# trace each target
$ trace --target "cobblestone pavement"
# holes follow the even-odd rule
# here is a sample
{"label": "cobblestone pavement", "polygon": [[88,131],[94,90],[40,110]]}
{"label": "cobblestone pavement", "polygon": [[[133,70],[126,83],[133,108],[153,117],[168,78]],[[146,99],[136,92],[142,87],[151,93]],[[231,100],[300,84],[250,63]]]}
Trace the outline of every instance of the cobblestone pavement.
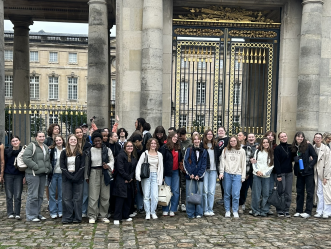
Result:
{"label": "cobblestone pavement", "polygon": [[[159,219],[146,221],[141,213],[131,222],[124,222],[119,226],[112,225],[112,219],[110,224],[97,223],[93,225],[88,224],[88,219],[84,218],[82,224],[74,225],[62,225],[61,219],[51,220],[46,210],[47,204],[43,205],[43,214],[48,218],[46,222],[34,223],[25,221],[25,191],[23,197],[22,220],[18,221],[6,219],[6,212],[5,195],[3,189],[0,193],[0,248],[131,248],[190,248],[194,247],[207,248],[331,248],[331,219],[278,218],[274,215],[266,218],[254,217],[248,214],[249,209],[245,209],[245,214],[241,216],[239,220],[224,218],[224,208],[220,205],[215,204],[215,210],[216,216],[197,219],[188,219],[185,213],[179,211],[175,217],[161,217],[161,210],[158,210]],[[217,185],[216,200],[220,195],[220,189]],[[294,214],[294,205],[290,214]]]}

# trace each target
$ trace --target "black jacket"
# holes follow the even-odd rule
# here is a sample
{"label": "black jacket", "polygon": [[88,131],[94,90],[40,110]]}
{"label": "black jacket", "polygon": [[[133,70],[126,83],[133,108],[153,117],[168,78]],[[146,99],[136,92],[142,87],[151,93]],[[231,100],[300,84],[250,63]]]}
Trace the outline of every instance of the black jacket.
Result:
{"label": "black jacket", "polygon": [[[292,151],[292,155],[293,157],[295,162],[294,167],[294,173],[296,176],[300,175],[305,176],[314,174],[314,166],[317,162],[317,159],[318,157],[312,145],[308,143],[308,147],[304,153],[303,153],[299,156],[297,156],[297,153],[293,153]],[[300,171],[299,164],[298,160],[301,159],[303,160],[304,169],[301,173]],[[314,160],[310,160],[310,157],[314,158],[312,159]]]}
{"label": "black jacket", "polygon": [[[163,165],[164,171],[163,175],[164,177],[166,176],[170,177],[172,176],[173,166],[173,157],[172,153],[166,145],[163,145],[159,150],[159,151],[163,156]],[[180,149],[178,152],[178,165],[183,159],[183,157]]]}
{"label": "black jacket", "polygon": [[67,158],[66,151],[65,149],[61,152],[60,159],[60,167],[62,171],[62,181],[70,181],[74,183],[83,183],[84,177],[84,173],[85,165],[84,156],[81,154],[76,155],[75,162],[75,172],[72,173],[68,171],[67,164]]}
{"label": "black jacket", "polygon": [[[89,178],[91,170],[91,163],[92,165],[91,156],[91,148],[93,147],[90,147],[85,153],[85,167],[86,167],[85,171],[87,171],[87,179]],[[101,154],[102,152],[102,162],[109,163],[108,151],[108,147],[107,146],[103,144],[102,147]],[[101,164],[100,166],[102,166]]]}
{"label": "black jacket", "polygon": [[[7,148],[5,148],[4,153],[4,159],[5,163],[4,172],[0,172],[2,173],[18,175],[25,174],[25,172],[23,171],[19,171],[14,165],[15,160],[22,148],[22,146],[19,147],[19,150],[13,150],[13,147],[11,146]],[[1,142],[0,144],[1,146]]]}
{"label": "black jacket", "polygon": [[279,178],[282,173],[291,173],[292,171],[292,163],[293,159],[291,151],[291,147],[290,144],[285,143],[281,143],[275,148],[274,153],[274,168],[276,173]]}
{"label": "black jacket", "polygon": [[122,149],[120,145],[121,144],[116,143],[110,144],[112,143],[108,143],[107,146],[109,148],[110,148],[113,154],[114,158],[115,159]]}
{"label": "black jacket", "polygon": [[132,156],[131,157],[131,162],[128,162],[128,156],[124,150],[122,150],[117,157],[116,163],[115,166],[115,172],[116,178],[115,176],[113,191],[113,195],[118,197],[127,198],[127,195],[128,191],[134,191],[134,180],[129,183],[125,183],[125,180],[130,181],[130,180],[135,178],[135,170],[137,163],[137,159]]}

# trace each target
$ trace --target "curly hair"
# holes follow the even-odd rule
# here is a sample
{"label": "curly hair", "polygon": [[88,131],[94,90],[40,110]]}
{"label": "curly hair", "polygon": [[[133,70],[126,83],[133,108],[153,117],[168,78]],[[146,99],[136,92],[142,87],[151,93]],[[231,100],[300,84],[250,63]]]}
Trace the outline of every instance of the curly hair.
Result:
{"label": "curly hair", "polygon": [[61,130],[60,126],[58,125],[60,124],[54,123],[50,125],[47,131],[47,135],[50,137],[52,137],[53,133],[53,131],[56,126],[60,128],[58,129]]}

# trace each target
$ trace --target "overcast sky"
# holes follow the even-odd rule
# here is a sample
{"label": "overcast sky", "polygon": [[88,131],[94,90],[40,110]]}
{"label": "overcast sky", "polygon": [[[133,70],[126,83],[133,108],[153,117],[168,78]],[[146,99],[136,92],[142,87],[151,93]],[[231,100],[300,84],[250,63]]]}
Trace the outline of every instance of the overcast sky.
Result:
{"label": "overcast sky", "polygon": [[[43,30],[46,32],[54,33],[58,33],[79,34],[88,34],[88,24],[75,23],[53,22],[47,22],[35,21],[33,25],[30,26],[30,31],[35,32],[39,32],[37,31]],[[13,30],[13,25],[10,20],[5,20],[4,23],[4,29],[7,30]],[[116,26],[114,26],[111,31],[111,36],[116,36]]]}

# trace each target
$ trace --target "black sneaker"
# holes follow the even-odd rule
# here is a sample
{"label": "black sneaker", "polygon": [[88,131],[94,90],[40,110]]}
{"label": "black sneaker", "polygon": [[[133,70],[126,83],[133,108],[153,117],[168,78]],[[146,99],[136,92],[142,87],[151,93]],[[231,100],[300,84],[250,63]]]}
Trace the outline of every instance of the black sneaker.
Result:
{"label": "black sneaker", "polygon": [[278,215],[278,217],[284,217],[284,213],[283,212],[279,212]]}
{"label": "black sneaker", "polygon": [[285,212],[285,217],[287,218],[291,218],[291,214],[290,216],[289,212]]}

